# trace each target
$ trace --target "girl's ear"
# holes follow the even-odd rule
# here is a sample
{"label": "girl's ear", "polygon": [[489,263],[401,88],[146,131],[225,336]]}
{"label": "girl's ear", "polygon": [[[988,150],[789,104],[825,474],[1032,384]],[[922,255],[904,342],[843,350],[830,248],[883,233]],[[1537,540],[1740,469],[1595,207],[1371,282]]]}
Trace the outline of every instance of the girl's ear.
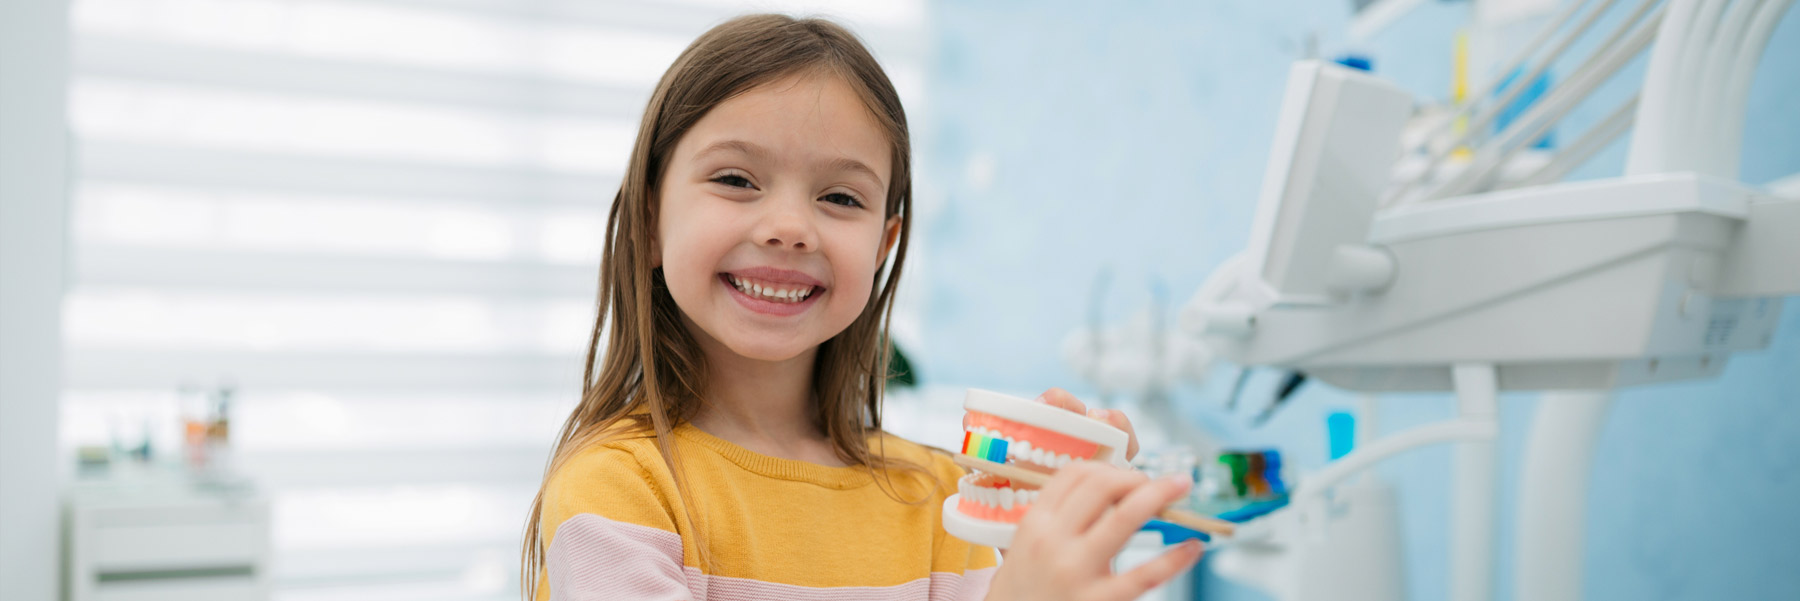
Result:
{"label": "girl's ear", "polygon": [[884,227],[884,234],[880,252],[878,256],[879,262],[884,264],[889,254],[897,240],[901,230],[902,221],[902,217],[898,215],[894,215],[888,219]]}

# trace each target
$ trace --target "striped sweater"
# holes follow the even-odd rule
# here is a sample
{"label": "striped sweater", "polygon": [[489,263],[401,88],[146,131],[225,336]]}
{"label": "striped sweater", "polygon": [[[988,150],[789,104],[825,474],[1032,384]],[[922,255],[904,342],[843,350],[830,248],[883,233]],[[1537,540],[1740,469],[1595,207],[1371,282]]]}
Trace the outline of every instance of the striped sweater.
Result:
{"label": "striped sweater", "polygon": [[[610,440],[579,451],[546,482],[540,526],[546,543],[544,569],[539,572],[537,600],[721,600],[958,600],[983,598],[996,564],[995,551],[950,536],[941,527],[941,507],[962,472],[949,458],[889,434],[869,441],[872,448],[929,467],[944,484],[940,490],[918,475],[894,470],[891,482],[900,499],[925,499],[916,505],[897,501],[865,468],[824,466],[758,454],[684,424],[673,431],[689,494],[677,496],[673,478],[651,436]],[[710,551],[710,565],[702,565],[696,539]]]}

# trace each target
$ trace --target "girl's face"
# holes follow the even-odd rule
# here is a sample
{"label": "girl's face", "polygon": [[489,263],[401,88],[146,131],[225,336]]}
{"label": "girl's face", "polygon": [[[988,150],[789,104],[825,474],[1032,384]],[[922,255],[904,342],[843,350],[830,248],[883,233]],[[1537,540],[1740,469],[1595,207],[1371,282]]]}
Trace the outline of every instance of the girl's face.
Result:
{"label": "girl's face", "polygon": [[715,342],[746,358],[767,361],[788,360],[809,352],[850,325],[869,302],[876,270],[899,232],[899,217],[884,218],[891,163],[890,141],[848,83],[829,75],[792,76],[753,88],[716,106],[684,135],[675,147],[661,185],[653,259],[663,270],[669,291],[702,346],[716,348]]}

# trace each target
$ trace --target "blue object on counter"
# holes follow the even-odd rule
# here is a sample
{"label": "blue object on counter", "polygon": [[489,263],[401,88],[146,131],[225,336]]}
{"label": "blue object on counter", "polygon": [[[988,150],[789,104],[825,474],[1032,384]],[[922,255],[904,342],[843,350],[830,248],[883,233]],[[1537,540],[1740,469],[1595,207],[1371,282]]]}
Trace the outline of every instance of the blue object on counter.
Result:
{"label": "blue object on counter", "polygon": [[1330,460],[1336,460],[1350,453],[1355,445],[1355,418],[1353,414],[1339,411],[1329,414],[1326,419]]}
{"label": "blue object on counter", "polygon": [[1276,499],[1252,503],[1236,509],[1218,514],[1217,518],[1236,523],[1242,523],[1269,513],[1288,505],[1289,501],[1288,496],[1284,495]]}
{"label": "blue object on counter", "polygon": [[1163,544],[1168,545],[1178,544],[1190,539],[1198,539],[1204,542],[1210,542],[1210,535],[1162,520],[1153,519],[1145,524],[1141,531],[1156,531],[1162,534]]}
{"label": "blue object on counter", "polygon": [[1338,57],[1334,62],[1343,66],[1366,72],[1372,72],[1372,62],[1370,58],[1364,55],[1354,54],[1345,54]]}
{"label": "blue object on counter", "polygon": [[1282,459],[1279,451],[1272,450],[1264,453],[1263,458],[1264,469],[1262,475],[1265,481],[1269,486],[1269,494],[1285,495],[1288,489],[1284,481],[1281,477]]}

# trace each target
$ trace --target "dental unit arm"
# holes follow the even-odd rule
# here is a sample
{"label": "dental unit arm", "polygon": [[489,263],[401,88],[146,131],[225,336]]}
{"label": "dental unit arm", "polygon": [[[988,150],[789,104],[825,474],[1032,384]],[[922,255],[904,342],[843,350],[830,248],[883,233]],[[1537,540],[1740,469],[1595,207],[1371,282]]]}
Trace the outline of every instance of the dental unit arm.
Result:
{"label": "dental unit arm", "polygon": [[[1293,369],[1322,382],[1354,391],[1451,391],[1457,395],[1460,417],[1366,444],[1297,484],[1290,507],[1243,525],[1237,538],[1248,542],[1218,554],[1218,571],[1262,587],[1280,601],[1398,598],[1397,566],[1379,565],[1352,574],[1329,566],[1339,559],[1361,560],[1346,540],[1392,528],[1379,500],[1363,504],[1353,475],[1396,453],[1430,444],[1456,444],[1452,502],[1451,600],[1486,601],[1493,591],[1496,395],[1501,391],[1545,391],[1526,449],[1519,503],[1515,580],[1518,599],[1580,599],[1582,513],[1593,444],[1613,388],[1717,376],[1733,354],[1768,347],[1787,296],[1800,294],[1800,198],[1783,198],[1735,180],[1750,80],[1772,30],[1794,0],[1671,0],[1658,7],[1646,0],[1571,74],[1498,134],[1421,142],[1428,169],[1414,181],[1390,181],[1402,153],[1402,129],[1414,103],[1410,95],[1371,75],[1319,62],[1297,62],[1290,74],[1249,248],[1220,267],[1181,313],[1182,329],[1233,362]],[[1501,167],[1647,47],[1651,55],[1642,91],[1532,177],[1504,182]],[[1632,126],[1636,130],[1623,176],[1592,181],[1538,184],[1566,172]],[[1474,149],[1468,162],[1437,172],[1445,152],[1466,143]],[[1557,38],[1544,65],[1570,46]],[[1396,545],[1359,554],[1399,553]]]}

